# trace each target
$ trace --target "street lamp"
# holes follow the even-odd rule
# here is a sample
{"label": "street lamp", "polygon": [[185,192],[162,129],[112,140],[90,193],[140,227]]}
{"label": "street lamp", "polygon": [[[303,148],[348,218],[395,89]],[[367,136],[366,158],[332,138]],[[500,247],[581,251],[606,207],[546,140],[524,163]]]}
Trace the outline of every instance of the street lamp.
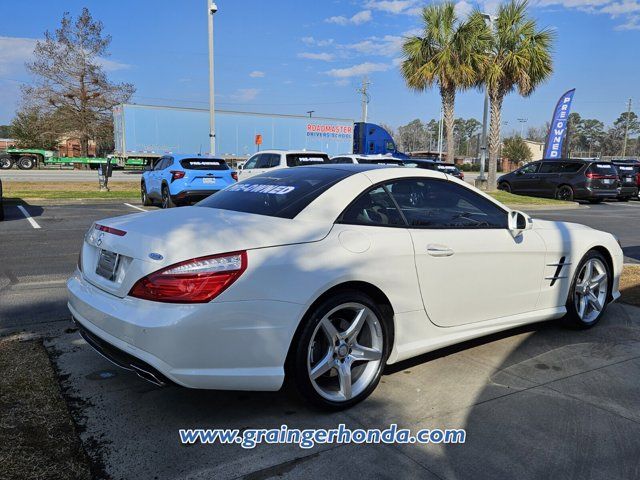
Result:
{"label": "street lamp", "polygon": [[213,29],[214,27],[213,18],[218,9],[218,8],[215,2],[207,0],[208,29],[209,66],[209,103],[210,125],[210,130],[209,134],[210,140],[210,155],[215,155],[216,150],[215,135],[215,108],[214,85],[214,40]]}

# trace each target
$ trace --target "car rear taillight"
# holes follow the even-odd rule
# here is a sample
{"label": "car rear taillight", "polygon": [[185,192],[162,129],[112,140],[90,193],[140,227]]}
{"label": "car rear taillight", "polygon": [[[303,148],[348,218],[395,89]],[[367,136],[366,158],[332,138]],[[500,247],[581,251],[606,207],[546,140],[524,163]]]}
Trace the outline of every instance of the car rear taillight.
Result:
{"label": "car rear taillight", "polygon": [[95,224],[95,229],[103,232],[113,234],[118,236],[122,236],[126,235],[126,231],[120,230],[115,228],[102,225],[98,224]]}
{"label": "car rear taillight", "polygon": [[196,258],[175,264],[160,270],[138,280],[129,293],[130,296],[152,301],[172,303],[206,303],[219,295],[238,279],[247,268],[247,251],[242,251]]}
{"label": "car rear taillight", "polygon": [[236,181],[238,181],[238,173],[236,172],[232,172],[231,175],[232,178]]}
{"label": "car rear taillight", "polygon": [[172,178],[171,181],[178,180],[176,179],[181,179],[185,177],[185,172],[183,171],[176,171],[174,170],[169,172],[172,174]]}

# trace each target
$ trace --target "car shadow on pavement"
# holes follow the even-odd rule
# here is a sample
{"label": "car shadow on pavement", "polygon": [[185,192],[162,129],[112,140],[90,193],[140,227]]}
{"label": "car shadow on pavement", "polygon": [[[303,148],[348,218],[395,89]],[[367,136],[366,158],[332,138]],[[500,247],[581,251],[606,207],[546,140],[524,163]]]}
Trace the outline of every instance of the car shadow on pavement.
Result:
{"label": "car shadow on pavement", "polygon": [[4,207],[4,222],[19,220],[24,220],[25,216],[17,206],[19,205],[25,208],[31,217],[38,217],[42,215],[44,211],[43,207],[39,205],[33,205],[26,201],[18,197],[3,197]]}
{"label": "car shadow on pavement", "polygon": [[640,246],[636,245],[632,246],[624,247],[622,249],[625,256],[625,257],[632,258],[632,259],[640,261]]}

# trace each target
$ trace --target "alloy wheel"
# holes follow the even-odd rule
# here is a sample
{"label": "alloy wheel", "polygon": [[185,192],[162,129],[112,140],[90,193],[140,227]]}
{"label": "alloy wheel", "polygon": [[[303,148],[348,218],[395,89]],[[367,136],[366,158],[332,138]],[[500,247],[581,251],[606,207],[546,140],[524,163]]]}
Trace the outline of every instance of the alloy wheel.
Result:
{"label": "alloy wheel", "polygon": [[313,333],[308,347],[307,364],[307,371],[314,389],[324,398],[331,401],[340,402],[348,401],[363,392],[376,378],[383,355],[384,339],[380,321],[374,312],[365,305],[353,302],[340,305],[329,311],[318,324]]}
{"label": "alloy wheel", "polygon": [[601,260],[597,258],[589,258],[582,267],[577,278],[574,291],[574,299],[575,309],[580,319],[586,323],[590,323],[596,320],[606,305],[606,299],[608,291],[608,282],[607,269]]}

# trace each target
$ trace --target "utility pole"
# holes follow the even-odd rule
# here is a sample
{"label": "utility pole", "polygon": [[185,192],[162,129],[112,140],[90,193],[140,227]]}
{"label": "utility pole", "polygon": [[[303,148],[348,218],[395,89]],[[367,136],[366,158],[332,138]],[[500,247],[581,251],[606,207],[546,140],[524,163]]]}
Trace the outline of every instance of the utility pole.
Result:
{"label": "utility pole", "polygon": [[441,162],[442,159],[443,141],[443,108],[441,105],[440,114],[439,128],[438,143],[438,157]]}
{"label": "utility pole", "polygon": [[217,5],[209,0],[207,0],[208,30],[209,66],[209,104],[210,126],[210,131],[209,135],[210,139],[210,155],[215,155],[216,150],[215,133],[215,107],[214,84],[214,31],[213,18],[218,9]]}
{"label": "utility pole", "polygon": [[311,118],[313,113],[315,112],[314,110],[311,110],[306,112],[309,116],[309,118]]}
{"label": "utility pole", "polygon": [[368,92],[368,88],[370,83],[365,75],[362,81],[362,86],[358,90],[359,94],[360,92],[362,96],[361,102],[362,104],[362,122],[366,123],[368,115],[368,105],[370,98]]}
{"label": "utility pole", "polygon": [[[487,133],[488,121],[489,99],[488,89],[485,85],[485,94],[483,110],[483,120],[481,136],[480,151],[480,171],[479,176],[476,180],[475,184],[477,188],[486,189],[487,187],[487,180],[485,176],[485,168],[487,156]],[[482,13],[481,15],[488,24],[490,30],[493,31],[493,18],[490,14]]]}
{"label": "utility pole", "polygon": [[631,108],[632,104],[632,100],[631,97],[628,101],[628,106],[626,122],[625,129],[625,133],[623,147],[622,157],[624,158],[626,155],[627,144],[630,119]]}

